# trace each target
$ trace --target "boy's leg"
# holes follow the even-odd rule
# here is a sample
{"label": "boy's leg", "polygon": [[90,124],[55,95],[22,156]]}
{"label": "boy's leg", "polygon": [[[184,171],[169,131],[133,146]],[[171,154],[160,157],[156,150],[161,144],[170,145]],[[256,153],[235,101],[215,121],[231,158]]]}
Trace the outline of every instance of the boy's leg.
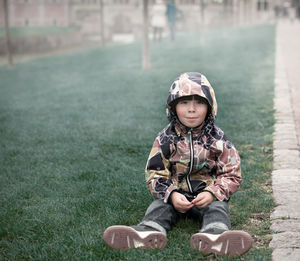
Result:
{"label": "boy's leg", "polygon": [[155,229],[165,234],[166,236],[168,231],[170,231],[172,226],[175,225],[178,219],[180,214],[176,211],[172,205],[167,203],[164,203],[163,200],[158,199],[158,200],[153,201],[148,208],[143,219],[142,220],[139,224],[139,225],[143,225],[154,228]]}
{"label": "boy's leg", "polygon": [[223,232],[231,229],[230,216],[228,203],[227,202],[219,201],[213,201],[210,205],[203,209],[201,209],[203,213],[203,222],[202,227],[200,231],[202,233],[219,234]]}
{"label": "boy's leg", "polygon": [[166,234],[170,229],[172,225],[176,222],[176,212],[173,207],[169,204],[164,203],[162,200],[155,200],[148,208],[145,215],[143,219],[138,225],[134,226],[112,226],[106,229],[103,236],[104,241],[111,247],[116,249],[120,249],[124,250],[130,248],[141,248],[148,249],[157,248],[161,249],[165,247],[167,240]]}
{"label": "boy's leg", "polygon": [[252,246],[253,240],[251,236],[247,233],[243,231],[230,231],[231,226],[230,223],[228,203],[227,202],[213,201],[210,205],[203,209],[198,210],[194,209],[192,210],[203,214],[203,223],[202,228],[199,233],[194,234],[191,238],[190,242],[192,247],[204,253],[208,254],[213,253],[219,255],[237,256],[246,253]]}

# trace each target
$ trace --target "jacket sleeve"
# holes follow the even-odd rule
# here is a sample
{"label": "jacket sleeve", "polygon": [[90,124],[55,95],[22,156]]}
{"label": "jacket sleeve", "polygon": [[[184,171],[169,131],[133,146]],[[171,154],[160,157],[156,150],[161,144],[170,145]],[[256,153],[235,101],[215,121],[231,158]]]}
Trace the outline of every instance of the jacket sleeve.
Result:
{"label": "jacket sleeve", "polygon": [[216,143],[218,150],[216,161],[216,178],[215,183],[204,189],[210,192],[220,201],[229,200],[230,196],[236,191],[237,191],[240,186],[242,181],[240,165],[240,158],[237,151],[233,145],[228,141],[224,141],[219,140]]}
{"label": "jacket sleeve", "polygon": [[[170,170],[171,166],[168,158],[169,156],[169,152],[170,148],[162,148],[159,141],[159,136],[155,140],[148,159],[146,164],[145,173],[146,183],[149,189],[153,196],[157,199],[163,199],[165,203],[168,202],[169,197],[173,191],[179,189],[173,183],[171,177],[171,172]],[[166,145],[169,146],[171,145]]]}

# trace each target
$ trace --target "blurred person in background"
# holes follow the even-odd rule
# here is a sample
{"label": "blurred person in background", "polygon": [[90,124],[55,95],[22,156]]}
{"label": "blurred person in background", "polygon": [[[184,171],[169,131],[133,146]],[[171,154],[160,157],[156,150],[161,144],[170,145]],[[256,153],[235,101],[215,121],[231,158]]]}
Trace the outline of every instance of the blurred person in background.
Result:
{"label": "blurred person in background", "polygon": [[156,42],[160,42],[162,38],[163,31],[166,26],[166,7],[163,1],[161,0],[156,0],[154,5],[153,6],[151,14],[151,25],[153,29],[153,41]]}
{"label": "blurred person in background", "polygon": [[167,4],[167,17],[169,25],[170,31],[171,40],[174,41],[175,37],[175,31],[177,15],[177,9],[174,0],[169,0]]}

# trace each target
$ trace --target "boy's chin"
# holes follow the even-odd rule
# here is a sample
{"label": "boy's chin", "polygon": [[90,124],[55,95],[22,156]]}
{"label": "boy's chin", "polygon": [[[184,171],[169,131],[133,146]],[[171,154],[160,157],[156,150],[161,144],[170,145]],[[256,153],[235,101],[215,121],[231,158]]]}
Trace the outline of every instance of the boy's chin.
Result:
{"label": "boy's chin", "polygon": [[203,123],[202,121],[200,124],[182,124],[188,128],[196,128],[200,127]]}

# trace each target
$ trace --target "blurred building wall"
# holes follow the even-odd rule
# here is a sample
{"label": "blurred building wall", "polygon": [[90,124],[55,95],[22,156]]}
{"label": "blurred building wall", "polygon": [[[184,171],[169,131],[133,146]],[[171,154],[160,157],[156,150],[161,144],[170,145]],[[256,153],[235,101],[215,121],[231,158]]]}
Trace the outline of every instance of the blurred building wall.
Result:
{"label": "blurred building wall", "polygon": [[[9,5],[10,26],[53,26],[62,27],[71,26],[77,28],[83,35],[90,36],[100,35],[100,1],[102,1],[103,5],[105,36],[106,40],[111,40],[115,34],[131,34],[135,40],[142,36],[142,5],[143,1],[139,0],[10,0]],[[274,8],[275,4],[282,0],[175,0],[176,5],[181,15],[178,20],[176,25],[178,31],[197,31],[203,28],[209,28],[225,26],[232,26],[270,21],[274,18]],[[3,11],[3,0],[0,0],[0,26],[4,26]],[[151,17],[151,10],[154,0],[149,0],[149,9]]]}
{"label": "blurred building wall", "polygon": [[[10,25],[14,27],[27,26],[57,26],[64,27],[69,26],[69,1],[67,0],[9,0],[9,13]],[[3,0],[0,0],[0,10],[1,18],[3,15]],[[4,21],[2,18],[0,21],[0,26],[4,26]]]}
{"label": "blurred building wall", "polygon": [[[230,26],[234,26],[257,23],[269,22],[274,19],[274,2],[278,0],[175,0],[176,5],[180,13],[176,26],[178,31],[201,31],[203,27],[208,28]],[[105,37],[110,40],[114,34],[132,34],[135,39],[142,37],[142,0],[103,0],[104,6]],[[95,32],[99,32],[100,15],[100,7],[99,0],[91,1],[85,0],[74,0],[70,2],[71,18],[71,24],[79,27],[84,34]],[[149,0],[149,10],[151,18],[151,10],[154,0]],[[163,1],[167,4],[167,0]],[[168,31],[167,27],[164,31]]]}

